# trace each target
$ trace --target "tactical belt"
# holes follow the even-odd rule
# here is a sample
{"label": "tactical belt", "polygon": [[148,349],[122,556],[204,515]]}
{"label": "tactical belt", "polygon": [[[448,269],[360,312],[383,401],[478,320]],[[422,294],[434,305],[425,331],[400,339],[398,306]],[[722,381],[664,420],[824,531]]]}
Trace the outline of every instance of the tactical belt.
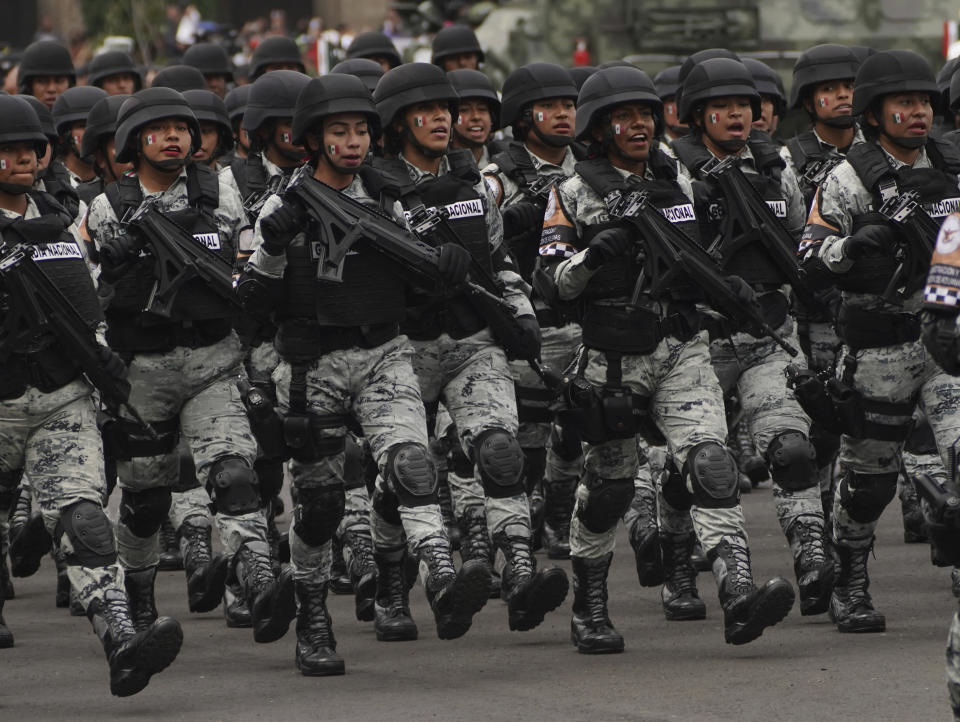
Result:
{"label": "tactical belt", "polygon": [[76,361],[63,355],[58,344],[53,343],[41,350],[25,354],[13,353],[0,367],[0,400],[9,400],[21,397],[30,386],[46,393],[51,393],[65,386],[80,376],[80,368]]}
{"label": "tactical belt", "polygon": [[299,326],[294,333],[288,326],[281,327],[276,340],[277,352],[286,359],[309,360],[316,359],[330,352],[355,348],[371,349],[384,344],[396,337],[399,333],[398,323],[386,323],[355,327]]}
{"label": "tactical belt", "polygon": [[664,338],[672,337],[682,342],[687,342],[700,331],[699,317],[695,316],[691,318],[681,313],[676,313],[660,318],[645,312],[636,312],[634,318],[625,323],[624,309],[617,313],[614,307],[607,307],[591,304],[586,309],[583,319],[583,343],[587,348],[633,355],[646,355],[653,352]]}
{"label": "tactical belt", "polygon": [[118,352],[148,353],[168,352],[179,346],[194,349],[213,345],[229,335],[234,327],[232,318],[163,323],[152,325],[139,323],[140,316],[108,318],[106,339],[111,348]]}
{"label": "tactical belt", "polygon": [[554,411],[549,407],[557,395],[549,389],[532,387],[524,387],[517,384],[515,389],[519,422],[540,423],[550,422],[554,416]]}
{"label": "tactical belt", "polygon": [[921,326],[919,318],[916,314],[906,313],[888,313],[864,310],[844,304],[840,309],[837,325],[838,337],[851,349],[865,349],[892,346],[916,341],[920,338]]}
{"label": "tactical belt", "polygon": [[555,309],[550,307],[535,308],[535,314],[539,325],[541,329],[548,328],[560,328],[569,324],[571,321]]}

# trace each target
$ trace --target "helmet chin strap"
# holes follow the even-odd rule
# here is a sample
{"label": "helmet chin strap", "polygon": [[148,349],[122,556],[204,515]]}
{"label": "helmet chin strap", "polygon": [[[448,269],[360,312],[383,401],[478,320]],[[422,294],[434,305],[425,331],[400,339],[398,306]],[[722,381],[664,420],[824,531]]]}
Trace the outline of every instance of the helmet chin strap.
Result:
{"label": "helmet chin strap", "polygon": [[668,125],[667,127],[670,132],[677,137],[684,137],[690,134],[691,130],[690,130],[689,126],[680,126]]}
{"label": "helmet chin strap", "polygon": [[321,159],[325,160],[327,165],[334,173],[348,177],[356,175],[356,169],[346,169],[337,165],[327,151],[326,147],[322,147],[318,155],[318,160]]}
{"label": "helmet chin strap", "polygon": [[892,136],[887,131],[885,121],[881,120],[879,127],[880,133],[888,139],[892,143],[904,149],[909,150],[917,149],[923,146],[927,143],[929,136],[905,138]]}
{"label": "helmet chin strap", "polygon": [[144,154],[142,156],[144,161],[156,170],[162,173],[168,173],[182,168],[186,166],[188,162],[188,158],[176,159],[167,159],[158,161],[154,161]]}
{"label": "helmet chin strap", "polygon": [[404,124],[403,133],[404,139],[412,145],[421,154],[428,158],[434,159],[443,157],[446,153],[447,149],[439,150],[432,149],[425,146],[420,142],[407,124]]}
{"label": "helmet chin strap", "polygon": [[0,190],[1,190],[12,195],[23,195],[30,192],[34,187],[31,185],[16,184],[4,182],[0,182]]}
{"label": "helmet chin strap", "polygon": [[747,143],[747,139],[737,139],[717,140],[705,130],[703,132],[710,138],[711,142],[724,151],[733,154],[738,153],[746,147]]}
{"label": "helmet chin strap", "polygon": [[817,121],[822,123],[830,127],[840,129],[847,129],[853,127],[856,122],[856,117],[852,115],[847,116],[837,116],[829,118],[822,118],[817,115]]}
{"label": "helmet chin strap", "polygon": [[455,130],[455,125],[453,132],[458,141],[466,147],[472,149],[481,148],[485,146],[485,142],[476,141],[472,140]]}
{"label": "helmet chin strap", "polygon": [[297,164],[301,163],[303,159],[303,153],[299,151],[292,151],[282,147],[271,140],[270,144],[276,151],[279,155],[288,160]]}

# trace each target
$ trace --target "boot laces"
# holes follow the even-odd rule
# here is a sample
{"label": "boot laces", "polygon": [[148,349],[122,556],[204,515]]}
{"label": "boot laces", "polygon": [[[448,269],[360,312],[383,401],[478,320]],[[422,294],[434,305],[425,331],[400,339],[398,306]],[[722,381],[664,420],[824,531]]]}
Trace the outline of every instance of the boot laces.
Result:
{"label": "boot laces", "polygon": [[666,583],[669,589],[675,593],[682,594],[696,591],[696,571],[693,566],[691,560],[694,539],[692,534],[674,535],[667,533],[664,537],[664,562],[667,573]]}

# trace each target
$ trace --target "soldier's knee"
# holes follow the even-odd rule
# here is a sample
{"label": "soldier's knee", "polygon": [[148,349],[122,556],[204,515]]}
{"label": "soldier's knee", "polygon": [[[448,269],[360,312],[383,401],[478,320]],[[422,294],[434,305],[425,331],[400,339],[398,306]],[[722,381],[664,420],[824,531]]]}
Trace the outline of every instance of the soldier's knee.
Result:
{"label": "soldier's knee", "polygon": [[614,529],[620,519],[629,507],[635,492],[633,479],[605,479],[588,472],[582,482],[588,491],[586,499],[579,505],[577,516],[583,525],[592,533],[604,533]]}
{"label": "soldier's knee", "polygon": [[119,519],[131,533],[140,538],[148,538],[157,533],[163,520],[167,517],[172,499],[171,489],[167,487],[160,487],[138,491],[124,488],[122,492]]}
{"label": "soldier's knee", "polygon": [[81,500],[61,510],[61,515],[55,530],[55,537],[58,548],[62,546],[61,541],[65,534],[69,540],[72,550],[66,557],[67,564],[92,568],[103,567],[117,562],[117,550],[112,526],[100,504],[86,500]]}
{"label": "soldier's knee", "polygon": [[298,494],[298,503],[294,510],[294,530],[299,538],[312,547],[319,547],[332,539],[344,514],[345,504],[345,494],[342,484],[337,483],[327,487],[313,488],[300,488]]}
{"label": "soldier's knee", "polygon": [[892,501],[896,494],[897,484],[899,474],[895,472],[876,474],[864,474],[847,470],[840,482],[840,502],[851,519],[860,523],[870,523],[878,520],[886,506]]}
{"label": "soldier's knee", "polygon": [[816,449],[803,433],[798,431],[786,431],[777,435],[770,443],[766,452],[766,459],[771,471],[772,480],[786,491],[797,491],[813,487],[818,484],[816,461]]}
{"label": "soldier's knee", "polygon": [[237,456],[226,456],[218,459],[212,464],[208,474],[207,489],[211,499],[218,512],[233,516],[256,512],[261,508],[261,497],[257,475],[245,459]]}
{"label": "soldier's knee", "polygon": [[734,508],[739,502],[739,473],[735,462],[727,449],[716,442],[708,441],[696,445],[688,452],[683,471],[684,477],[690,481],[694,502],[699,508]]}
{"label": "soldier's knee", "polygon": [[414,443],[402,443],[394,446],[389,450],[384,470],[385,481],[395,494],[399,504],[410,508],[438,503],[438,486],[436,469],[432,458],[424,446]]}
{"label": "soldier's knee", "polygon": [[473,455],[485,494],[492,498],[509,498],[525,493],[523,482],[523,452],[515,436],[502,429],[495,428],[483,431],[475,438],[473,446]]}
{"label": "soldier's knee", "polygon": [[544,478],[546,467],[546,461],[547,453],[545,448],[541,447],[539,448],[523,448],[522,451],[524,459],[523,476],[525,489],[527,493],[531,493]]}
{"label": "soldier's knee", "polygon": [[259,485],[261,500],[265,503],[279,494],[282,487],[284,475],[284,467],[282,459],[274,458],[276,459],[257,459],[254,464],[254,470],[256,474]]}
{"label": "soldier's knee", "polygon": [[667,474],[662,486],[662,495],[665,502],[672,508],[678,511],[689,511],[692,506],[694,498],[692,494],[687,488],[680,471],[676,466],[675,462],[671,459],[666,468]]}

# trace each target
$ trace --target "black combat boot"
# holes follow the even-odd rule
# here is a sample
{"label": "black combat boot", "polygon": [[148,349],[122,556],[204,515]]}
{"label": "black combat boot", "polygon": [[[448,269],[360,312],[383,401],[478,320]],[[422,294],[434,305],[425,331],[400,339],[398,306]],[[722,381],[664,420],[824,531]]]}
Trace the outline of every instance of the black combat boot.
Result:
{"label": "black combat boot", "polygon": [[125,587],[127,593],[130,615],[137,632],[145,630],[157,620],[158,616],[155,599],[155,582],[157,570],[155,565],[137,570],[125,570]]}
{"label": "black combat boot", "polygon": [[646,487],[636,488],[630,509],[637,514],[630,525],[628,532],[629,541],[634,551],[639,584],[645,587],[654,587],[664,583],[664,570],[660,544],[656,498],[656,491]]}
{"label": "black combat boot", "polygon": [[494,553],[490,540],[484,507],[480,505],[472,505],[465,508],[461,517],[457,520],[460,530],[460,537],[461,541],[460,552],[462,561],[479,560],[486,562],[491,574],[491,598],[499,597],[500,583],[499,577],[492,569]]}
{"label": "black combat boot", "polygon": [[329,590],[335,594],[340,595],[353,594],[353,587],[347,569],[342,542],[338,535],[334,535],[331,546],[332,561],[331,572],[331,580],[329,584]]}
{"label": "black combat boot", "polygon": [[900,482],[899,495],[903,524],[903,533],[904,543],[911,544],[928,542],[928,537],[924,523],[924,519],[916,489],[912,481],[906,477],[902,477]]}
{"label": "black combat boot", "polygon": [[5,648],[9,648],[14,646],[14,639],[11,631],[6,625],[3,615],[3,610],[5,599],[0,595],[0,649]]}
{"label": "black combat boot", "polygon": [[426,566],[426,572],[423,576],[425,591],[435,619],[439,639],[455,639],[464,635],[470,628],[473,617],[486,603],[490,596],[490,572],[486,561],[476,560],[465,561],[458,572],[454,567],[447,540],[443,537],[425,539],[418,549],[422,567]]}
{"label": "black combat boot", "polygon": [[51,556],[54,560],[57,572],[55,598],[55,606],[58,608],[68,608],[70,605],[70,598],[71,584],[67,572],[67,564],[62,551],[58,549],[51,550]]}
{"label": "black combat boot", "polygon": [[786,534],[794,557],[794,567],[799,591],[801,615],[806,616],[825,613],[828,609],[835,576],[834,563],[826,551],[824,544],[824,529],[822,520],[815,516],[803,516],[795,519],[788,529]]}
{"label": "black combat boot", "polygon": [[624,651],[624,639],[613,626],[608,614],[607,603],[608,598],[607,579],[613,554],[610,552],[599,558],[588,558],[571,556],[574,592],[573,611],[571,622],[571,640],[580,653],[589,654],[618,653]]}
{"label": "black combat boot", "polygon": [[12,575],[18,577],[27,577],[33,575],[39,569],[42,558],[52,549],[52,538],[47,530],[41,513],[32,511],[31,498],[27,490],[21,489],[10,518],[9,537],[9,552]]}
{"label": "black combat boot", "polygon": [[356,525],[345,530],[342,537],[348,575],[351,581],[355,602],[355,616],[358,621],[373,621],[375,617],[374,601],[377,587],[377,568],[373,558],[373,543],[369,527],[362,525]]}
{"label": "black combat boot", "polygon": [[249,628],[253,625],[249,609],[247,605],[242,586],[236,576],[236,561],[231,559],[228,563],[228,568],[223,595],[223,614],[228,628]]}
{"label": "black combat boot", "polygon": [[509,629],[517,631],[527,631],[539,625],[547,613],[555,609],[564,601],[570,586],[566,573],[561,569],[554,567],[537,570],[531,547],[531,539],[526,536],[510,534],[504,529],[494,536],[495,545],[503,551],[506,563],[502,573],[502,596],[508,604],[508,615]]}
{"label": "black combat boot", "polygon": [[763,482],[770,479],[769,471],[765,460],[757,454],[749,428],[746,423],[738,423],[734,433],[733,452],[740,473],[748,479],[749,485],[745,487],[741,484],[741,490],[748,492]]}
{"label": "black combat boot", "polygon": [[691,530],[684,533],[672,533],[664,532],[661,536],[661,542],[665,579],[661,594],[664,613],[668,621],[700,620],[706,618],[706,606],[699,596],[696,584],[697,572],[691,561],[696,534]]}
{"label": "black combat boot", "polygon": [[443,474],[438,484],[438,503],[440,508],[445,530],[449,540],[451,551],[459,551],[461,544],[461,532],[454,513],[452,497],[446,474]]}
{"label": "black combat boot", "polygon": [[717,583],[719,598],[723,609],[725,639],[727,643],[738,645],[750,642],[762,635],[764,629],[774,625],[786,617],[793,605],[795,598],[794,590],[788,581],[780,577],[773,578],[758,590],[753,582],[749,550],[743,537],[726,537],[708,553]]}
{"label": "black combat boot", "polygon": [[178,571],[184,569],[184,563],[179,544],[176,531],[168,517],[161,524],[159,535],[160,550],[159,557],[158,570],[163,571]]}
{"label": "black combat boot", "polygon": [[869,591],[869,578],[867,568],[867,559],[873,547],[873,538],[868,546],[861,548],[853,548],[836,542],[834,549],[839,562],[837,575],[830,601],[829,613],[839,632],[853,632],[868,633],[885,631],[885,617],[874,609]]}
{"label": "black combat boot", "polygon": [[405,549],[385,551],[374,551],[374,560],[377,567],[377,588],[375,602],[375,630],[378,641],[409,641],[416,640],[418,636],[418,629],[410,614],[408,594],[409,587],[405,577],[406,558]]}
{"label": "black combat boot", "polygon": [[213,610],[220,604],[223,597],[228,565],[228,558],[222,554],[212,555],[210,520],[201,516],[193,516],[186,519],[181,526],[180,531],[183,564],[187,579],[188,599],[188,606],[191,612],[207,612]]}
{"label": "black combat boot", "polygon": [[578,482],[574,479],[558,481],[544,481],[544,519],[542,537],[542,545],[546,551],[548,559],[561,560],[570,558],[570,524],[575,501],[575,492]]}
{"label": "black combat boot", "polygon": [[10,600],[15,598],[15,591],[5,553],[0,556],[0,599]]}
{"label": "black combat boot", "polygon": [[342,675],[345,671],[344,661],[336,652],[336,642],[332,629],[332,621],[326,606],[327,590],[327,583],[300,580],[295,583],[296,598],[298,607],[296,629],[297,638],[295,659],[297,667],[304,676],[323,676]]}
{"label": "black combat boot", "polygon": [[241,582],[252,621],[254,640],[259,643],[266,643],[278,640],[287,632],[290,623],[296,615],[293,573],[289,566],[284,566],[279,575],[274,576],[269,547],[266,542],[246,542],[237,553],[237,575]]}
{"label": "black combat boot", "polygon": [[116,696],[126,697],[137,693],[146,687],[152,675],[161,671],[171,664],[179,652],[183,639],[181,627],[176,620],[166,617],[157,619],[142,631],[137,631],[132,621],[126,597],[119,589],[109,589],[104,594],[104,600],[94,599],[89,605],[87,613],[95,632],[101,641],[109,664],[111,693]]}

